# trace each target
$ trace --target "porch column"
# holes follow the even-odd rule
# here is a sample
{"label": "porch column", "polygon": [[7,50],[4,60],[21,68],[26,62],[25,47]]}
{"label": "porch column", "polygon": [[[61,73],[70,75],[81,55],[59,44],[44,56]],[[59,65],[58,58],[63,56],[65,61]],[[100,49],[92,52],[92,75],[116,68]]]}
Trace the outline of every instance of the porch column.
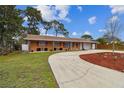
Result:
{"label": "porch column", "polygon": [[28,47],[28,51],[30,52],[31,51],[30,46],[31,41],[27,41]]}
{"label": "porch column", "polygon": [[91,46],[92,44],[91,49],[96,49],[96,44],[92,43]]}
{"label": "porch column", "polygon": [[70,42],[70,48],[72,51],[72,42]]}
{"label": "porch column", "polygon": [[54,40],[53,42],[53,52],[54,50]]}
{"label": "porch column", "polygon": [[83,50],[83,45],[81,41],[80,46],[80,50]]}

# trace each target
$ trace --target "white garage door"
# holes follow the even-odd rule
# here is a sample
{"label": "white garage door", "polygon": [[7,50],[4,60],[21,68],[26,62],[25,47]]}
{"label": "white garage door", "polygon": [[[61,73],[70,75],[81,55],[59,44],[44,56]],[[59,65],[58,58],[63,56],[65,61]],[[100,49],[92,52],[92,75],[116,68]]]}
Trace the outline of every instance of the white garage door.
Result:
{"label": "white garage door", "polygon": [[83,43],[83,48],[87,50],[87,49],[91,49],[91,44],[89,43]]}
{"label": "white garage door", "polygon": [[92,44],[92,49],[95,49],[96,45],[94,44]]}

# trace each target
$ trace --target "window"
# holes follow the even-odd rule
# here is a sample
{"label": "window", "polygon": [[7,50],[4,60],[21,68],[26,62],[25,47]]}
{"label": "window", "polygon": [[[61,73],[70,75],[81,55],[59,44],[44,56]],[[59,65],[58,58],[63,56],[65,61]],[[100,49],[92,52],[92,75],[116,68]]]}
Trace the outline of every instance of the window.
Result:
{"label": "window", "polygon": [[56,42],[54,43],[55,47],[59,47],[60,46],[60,42]]}
{"label": "window", "polygon": [[65,42],[64,45],[65,48],[69,48],[70,44],[71,43]]}
{"label": "window", "polygon": [[37,46],[39,46],[39,42],[37,40]]}
{"label": "window", "polygon": [[59,48],[59,50],[64,50],[61,48]]}
{"label": "window", "polygon": [[41,48],[37,48],[37,51],[41,51]]}
{"label": "window", "polygon": [[54,48],[54,52],[55,51],[58,49]]}
{"label": "window", "polygon": [[45,48],[44,51],[48,51],[48,48]]}
{"label": "window", "polygon": [[41,41],[39,42],[40,46],[45,46],[46,45],[46,41]]}
{"label": "window", "polygon": [[73,41],[72,46],[73,47],[75,47],[75,43]]}
{"label": "window", "polygon": [[77,49],[79,45],[77,42],[76,45]]}

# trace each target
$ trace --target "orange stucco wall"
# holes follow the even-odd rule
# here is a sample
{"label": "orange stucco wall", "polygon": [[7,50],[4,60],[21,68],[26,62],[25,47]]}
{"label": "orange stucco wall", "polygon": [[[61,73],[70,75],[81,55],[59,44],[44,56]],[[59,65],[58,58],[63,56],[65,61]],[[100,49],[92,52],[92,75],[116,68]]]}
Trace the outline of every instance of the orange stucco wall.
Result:
{"label": "orange stucco wall", "polygon": [[35,50],[40,46],[37,45],[37,41],[30,41],[29,46],[29,50],[33,52],[33,51],[37,51]]}
{"label": "orange stucco wall", "polygon": [[80,43],[78,42],[73,42],[72,45],[72,50],[80,50]]}
{"label": "orange stucco wall", "polygon": [[37,51],[37,48],[41,48],[41,50],[45,48],[48,48],[49,51],[53,49],[52,43],[53,45],[53,43],[49,41],[47,42],[46,46],[41,46],[39,43],[39,41],[30,41],[30,43],[29,47],[30,51]]}

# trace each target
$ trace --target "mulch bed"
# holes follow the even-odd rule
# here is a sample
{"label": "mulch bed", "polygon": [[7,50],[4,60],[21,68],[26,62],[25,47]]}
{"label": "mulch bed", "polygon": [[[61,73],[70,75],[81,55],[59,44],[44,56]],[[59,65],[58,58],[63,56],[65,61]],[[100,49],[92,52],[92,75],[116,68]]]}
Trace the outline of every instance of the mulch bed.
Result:
{"label": "mulch bed", "polygon": [[122,72],[124,72],[124,53],[114,53],[114,56],[112,52],[101,52],[103,53],[98,53],[88,54],[84,54],[80,55],[80,58],[94,64],[105,67],[115,70]]}

